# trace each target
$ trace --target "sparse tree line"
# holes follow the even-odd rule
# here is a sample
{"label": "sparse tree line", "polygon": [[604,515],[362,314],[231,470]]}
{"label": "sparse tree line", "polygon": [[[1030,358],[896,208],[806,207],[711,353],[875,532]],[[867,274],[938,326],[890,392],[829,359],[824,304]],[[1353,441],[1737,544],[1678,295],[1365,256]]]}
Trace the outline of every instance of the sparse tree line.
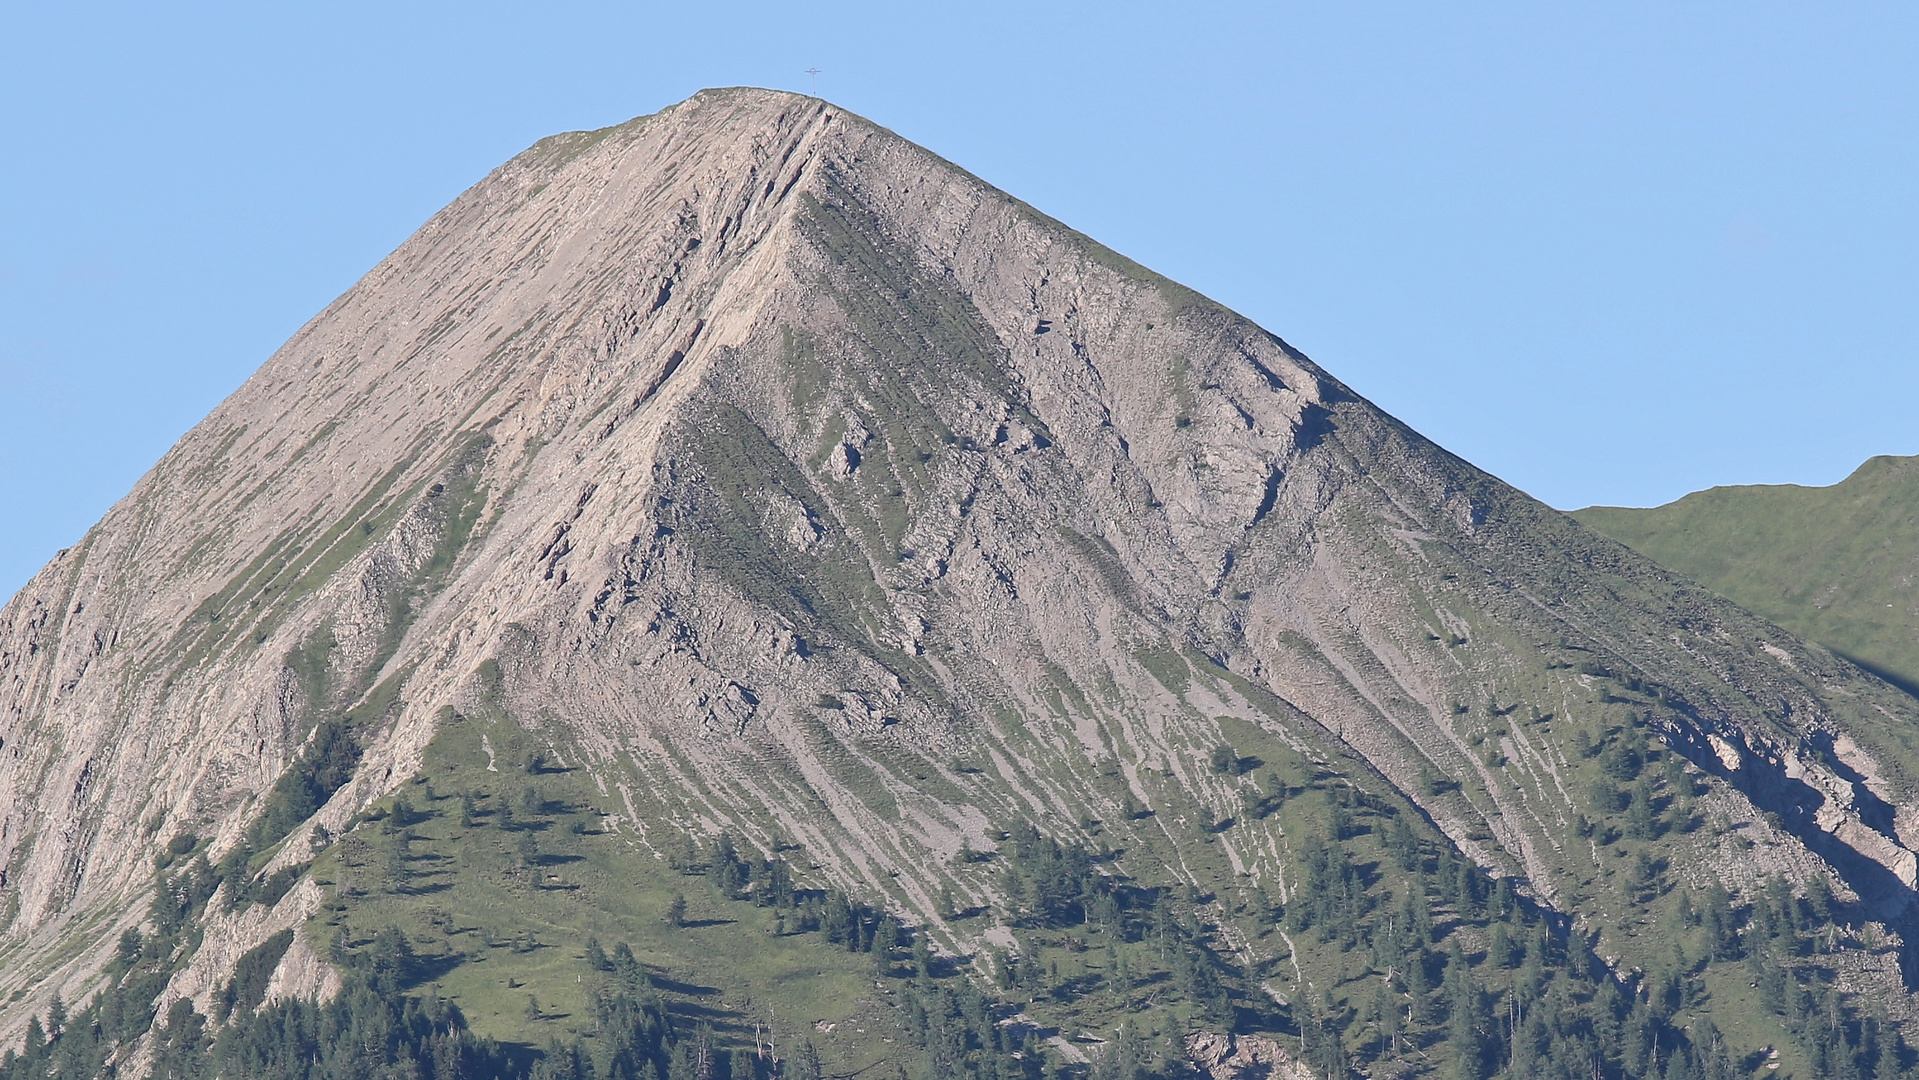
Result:
{"label": "sparse tree line", "polygon": [[[1617,976],[1593,953],[1593,940],[1514,891],[1512,879],[1493,879],[1440,838],[1427,839],[1391,804],[1336,778],[1315,777],[1300,788],[1274,772],[1242,809],[1263,818],[1297,796],[1315,799],[1307,815],[1319,831],[1293,841],[1293,887],[1284,905],[1262,898],[1267,924],[1335,950],[1332,977],[1310,975],[1287,1009],[1273,1009],[1250,985],[1277,969],[1243,970],[1206,946],[1205,904],[1173,905],[1166,890],[1137,890],[1118,875],[1088,874],[1104,857],[1057,844],[1028,829],[1002,838],[1009,923],[1034,927],[1113,920],[1116,898],[1138,896],[1132,915],[1158,914],[1145,922],[1184,928],[1190,948],[1174,954],[1211,962],[1169,965],[1174,988],[1198,1020],[1295,1033],[1307,1062],[1327,1078],[1387,1072],[1478,1080],[1500,1077],[1715,1080],[1750,1076],[1760,1060],[1737,1060],[1709,1011],[1739,1005],[1708,1001],[1703,980],[1708,970],[1753,985],[1761,1006],[1777,1017],[1813,1076],[1865,1080],[1919,1075],[1919,1059],[1877,1005],[1837,991],[1815,957],[1845,935],[1837,906],[1820,880],[1799,896],[1781,877],[1737,901],[1721,886],[1691,895],[1664,880],[1664,867],[1640,850],[1622,866],[1621,885],[1635,903],[1673,895],[1658,934],[1668,942],[1668,959],[1650,972]],[[1692,780],[1675,754],[1651,747],[1636,713],[1624,729],[1589,738],[1582,750],[1599,765],[1595,790],[1619,793],[1578,830],[1610,844],[1695,828]],[[1096,1078],[1182,1075],[1186,1066],[1164,1043],[1154,1048],[1150,1023],[1123,1025],[1092,1067]],[[1000,987],[1038,986],[1050,998],[1122,994],[1132,980],[1117,955],[1102,978],[1059,981],[1035,960],[1010,957]],[[1238,755],[1222,745],[1206,761],[1215,773],[1237,776],[1246,771]]]}
{"label": "sparse tree line", "polygon": [[[1508,1077],[1718,1080],[1749,1076],[1759,1062],[1737,1060],[1706,1010],[1705,975],[1709,968],[1752,983],[1764,1008],[1778,1017],[1815,1076],[1863,1080],[1919,1075],[1919,1058],[1874,1003],[1848,1000],[1813,963],[1804,962],[1842,937],[1836,902],[1818,879],[1800,896],[1781,877],[1737,901],[1720,885],[1695,895],[1680,889],[1657,931],[1667,942],[1667,959],[1653,971],[1621,980],[1598,959],[1586,937],[1515,892],[1510,878],[1492,879],[1444,842],[1426,840],[1389,806],[1335,782],[1320,789],[1314,815],[1324,830],[1294,845],[1295,887],[1286,904],[1269,904],[1272,924],[1336,948],[1340,970],[1329,986],[1303,988],[1290,1015],[1307,1060],[1325,1077],[1343,1077],[1386,1067],[1468,1080]],[[1673,754],[1652,751],[1640,730],[1632,727],[1583,748],[1602,766],[1597,787],[1632,784],[1631,803],[1649,811],[1642,820],[1625,819],[1625,835],[1648,839],[1664,828],[1692,828],[1691,784]],[[1624,885],[1635,902],[1672,891],[1644,854],[1627,865]]]}
{"label": "sparse tree line", "polygon": [[186,999],[174,1000],[164,1017],[156,1017],[156,1003],[169,978],[198,946],[199,922],[221,879],[201,857],[172,876],[162,872],[148,921],[155,933],[125,932],[107,972],[108,984],[82,1011],[70,1015],[57,1000],[45,1020],[33,1017],[22,1049],[0,1056],[0,1080],[94,1080],[130,1071],[140,1053],[150,1054],[155,1080],[241,1077],[256,1080],[367,1080],[378,1077],[410,1078],[505,1077],[518,1075],[497,1044],[470,1032],[457,1007],[436,997],[405,994],[414,958],[403,933],[384,931],[365,947],[340,958],[345,984],[340,994],[324,1004],[289,999],[263,1004],[267,980],[293,938],[291,932],[278,935],[243,956],[232,979],[216,997],[213,1023]]}
{"label": "sparse tree line", "polygon": [[[1217,901],[1188,887],[1144,886],[1121,873],[1113,854],[1059,841],[1022,821],[999,833],[997,851],[962,858],[996,865],[1003,919],[1031,946],[964,959],[937,956],[927,936],[884,909],[834,889],[799,888],[779,843],[769,858],[746,855],[726,833],[703,844],[689,836],[670,862],[684,876],[703,878],[722,900],[772,909],[775,934],[818,934],[821,945],[865,955],[897,994],[908,1043],[884,1080],[1169,1080],[1187,1075],[1181,1027],[1291,1033],[1314,1071],[1330,1079],[1389,1069],[1456,1080],[1531,1077],[1589,1080],[1728,1080],[1751,1075],[1704,1012],[1704,973],[1734,970],[1783,1026],[1815,1077],[1880,1080],[1919,1075],[1913,1050],[1885,1017],[1840,993],[1820,974],[1815,959],[1842,935],[1837,904],[1817,883],[1801,897],[1781,878],[1737,901],[1721,887],[1679,895],[1666,921],[1669,961],[1626,982],[1614,977],[1583,936],[1413,825],[1391,804],[1343,782],[1314,776],[1298,786],[1274,774],[1244,809],[1263,818],[1294,798],[1311,798],[1319,830],[1292,843],[1292,890],[1282,905],[1255,891],[1254,920],[1325,947],[1338,969],[1303,985],[1282,1008],[1254,987],[1276,970],[1240,967],[1207,920]],[[299,872],[255,878],[250,866],[286,830],[258,825],[216,865],[193,837],[179,837],[164,851],[147,935],[127,933],[102,991],[75,1014],[59,1003],[31,1021],[23,1047],[0,1057],[0,1080],[89,1080],[126,1071],[135,1052],[151,1053],[155,1077],[332,1080],[476,1077],[552,1080],[823,1080],[818,1050],[805,1040],[746,1048],[677,1017],[629,946],[584,945],[592,983],[594,1035],[523,1054],[472,1033],[454,1004],[416,990],[419,965],[403,932],[389,927],[355,943],[343,931],[331,947],[346,988],[330,1002],[265,1001],[266,984],[293,937],[282,933],[243,956],[206,1017],[182,1000],[157,1017],[155,999],[198,944],[199,926],[216,894],[233,906],[278,900]],[[1602,830],[1623,816],[1628,837],[1690,825],[1690,781],[1633,729],[1584,747],[1612,788],[1630,784],[1626,805],[1593,806]],[[1141,1018],[1117,1025],[1091,1066],[1069,1065],[1042,1048],[1039,1031],[1010,1017],[1034,1003]],[[316,735],[300,759],[307,776],[278,784],[263,822],[328,795],[354,750],[342,731]],[[458,796],[463,827],[486,815],[496,827],[531,839],[565,808],[529,784],[517,801]],[[425,818],[405,796],[365,816],[386,848],[385,886],[406,888],[410,826]],[[1239,776],[1243,761],[1224,746],[1208,760],[1215,771]],[[1082,956],[1074,974],[1042,959],[1041,945]],[[1660,888],[1657,866],[1627,875],[1634,894]],[[660,913],[669,924],[688,924],[682,895]],[[944,916],[970,918],[947,893]],[[1178,1002],[1185,1020],[1152,1010]],[[1646,806],[1650,820],[1632,821],[1631,806]]]}

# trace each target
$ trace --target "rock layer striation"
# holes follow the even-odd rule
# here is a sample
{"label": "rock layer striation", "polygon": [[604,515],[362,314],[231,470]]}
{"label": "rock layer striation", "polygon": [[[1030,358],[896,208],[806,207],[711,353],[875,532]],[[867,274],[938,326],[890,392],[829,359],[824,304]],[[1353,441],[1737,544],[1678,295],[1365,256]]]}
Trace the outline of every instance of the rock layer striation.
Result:
{"label": "rock layer striation", "polygon": [[[289,865],[413,773],[440,724],[494,702],[617,794],[634,844],[723,829],[765,851],[781,837],[805,845],[828,882],[875,891],[961,946],[974,930],[943,922],[938,890],[983,888],[946,870],[961,849],[990,850],[996,824],[1029,816],[1059,834],[1186,829],[1185,816],[1231,813],[1237,787],[1206,764],[1211,748],[1256,728],[1340,770],[1390,781],[1471,857],[1591,931],[1623,969],[1657,948],[1615,905],[1579,889],[1601,855],[1576,829],[1587,795],[1570,781],[1579,726],[1634,707],[1709,788],[1709,805],[1743,828],[1672,837],[1672,874],[1749,890],[1768,872],[1822,881],[1900,938],[1914,885],[1914,700],[1489,477],[1398,423],[1262,328],[1104,248],[895,135],[814,98],[726,89],[614,128],[545,139],[466,192],[303,329],[0,612],[0,1018],[11,1033],[56,990],[83,997],[121,930],[141,921],[155,851],[181,833],[236,844],[321,720],[349,717],[366,750],[350,780],[288,838],[274,865]],[[1285,895],[1284,844],[1249,829],[1218,835],[1238,873]],[[302,940],[279,984],[324,988],[324,964]],[[1850,963],[1862,985],[1897,988],[1898,970],[1861,952]],[[245,920],[266,935],[290,916]],[[217,980],[195,967],[188,996]]]}

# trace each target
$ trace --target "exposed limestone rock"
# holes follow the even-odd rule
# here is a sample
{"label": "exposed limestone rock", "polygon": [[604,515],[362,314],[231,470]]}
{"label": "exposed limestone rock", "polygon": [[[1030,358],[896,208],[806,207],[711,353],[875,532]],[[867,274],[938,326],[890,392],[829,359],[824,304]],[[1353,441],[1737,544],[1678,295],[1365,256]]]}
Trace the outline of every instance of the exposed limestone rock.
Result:
{"label": "exposed limestone rock", "polygon": [[[238,842],[320,719],[350,717],[366,751],[353,778],[285,842],[268,869],[288,867],[413,773],[444,717],[495,708],[624,797],[621,832],[728,829],[750,850],[784,836],[805,847],[821,881],[873,894],[964,947],[992,931],[946,924],[936,901],[962,842],[984,849],[990,825],[1033,816],[1064,836],[1106,819],[1102,841],[1182,827],[1174,814],[1125,819],[1120,802],[1174,790],[1198,813],[1232,814],[1241,793],[1204,763],[1231,724],[1246,724],[1338,772],[1375,773],[1407,795],[1469,855],[1583,926],[1618,927],[1618,912],[1564,884],[1597,865],[1596,844],[1577,835],[1576,731],[1637,719],[1686,758],[1732,832],[1667,841],[1671,853],[1741,849],[1734,863],[1679,866],[1743,889],[1757,866],[1842,881],[1867,916],[1911,940],[1917,709],[1911,699],[1501,484],[1411,432],[1271,334],[1077,234],[900,138],[814,98],[719,90],[618,127],[545,139],[464,194],[300,332],[181,442],[102,521],[0,610],[0,1043],[58,987],[78,998],[145,910],[156,850],[182,833],[212,838],[215,858]],[[222,923],[168,992],[205,1002],[245,949],[315,910],[310,881],[268,912],[249,908]],[[1284,847],[1243,830],[1216,837],[1241,881],[1286,896]],[[302,937],[274,977],[282,992],[325,992],[329,977]],[[1884,964],[1859,962],[1849,978],[1897,980]],[[1620,932],[1619,956],[1658,948]]]}
{"label": "exposed limestone rock", "polygon": [[1259,1036],[1201,1032],[1189,1036],[1185,1042],[1188,1056],[1198,1070],[1212,1080],[1316,1080],[1313,1073],[1273,1040]]}
{"label": "exposed limestone rock", "polygon": [[271,1003],[279,999],[329,1000],[341,989],[339,972],[317,953],[303,928],[297,928],[292,942],[273,974],[265,995],[265,1003]]}
{"label": "exposed limestone rock", "polygon": [[[237,961],[248,952],[282,931],[294,929],[296,945],[304,940],[297,930],[318,910],[325,897],[321,889],[310,880],[302,880],[271,908],[254,903],[237,912],[223,912],[223,894],[216,894],[208,906],[211,913],[203,940],[188,964],[172,977],[157,1004],[162,1016],[175,999],[191,998],[197,1011],[207,1015],[213,1011],[213,999],[230,978]],[[338,975],[307,945],[302,956],[295,958],[292,945],[277,967],[271,985],[279,986],[285,972],[286,986],[330,994],[339,987]]]}
{"label": "exposed limestone rock", "polygon": [[1734,773],[1740,769],[1743,759],[1740,749],[1728,740],[1715,733],[1708,733],[1707,738],[1715,755],[1728,773]]}

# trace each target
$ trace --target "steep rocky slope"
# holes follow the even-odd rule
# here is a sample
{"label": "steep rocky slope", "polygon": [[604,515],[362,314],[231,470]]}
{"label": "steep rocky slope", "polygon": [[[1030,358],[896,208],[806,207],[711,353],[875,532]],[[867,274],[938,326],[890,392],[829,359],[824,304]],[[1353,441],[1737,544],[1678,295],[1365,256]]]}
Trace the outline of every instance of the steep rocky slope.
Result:
{"label": "steep rocky slope", "polygon": [[[1769,876],[1841,903],[1819,964],[1899,1019],[1919,824],[1913,699],[1487,476],[1387,417],[1270,333],[1111,252],[888,132],[814,98],[717,90],[624,126],[545,139],[474,186],[293,338],[0,613],[0,998],[9,1039],[58,989],[71,1001],[104,984],[119,934],[144,922],[156,854],[259,846],[249,873],[304,867],[415,776],[443,776],[432,748],[485,734],[461,776],[500,772],[495,750],[562,761],[625,849],[664,860],[724,831],[754,857],[803,849],[807,880],[895,910],[950,955],[1019,947],[1002,879],[969,855],[1002,847],[1014,822],[1113,853],[1134,880],[1190,883],[1248,991],[1286,1002],[1368,984],[1339,947],[1276,932],[1267,903],[1300,902],[1308,818],[1252,811],[1260,762],[1295,770],[1294,786],[1355,791],[1529,896],[1624,978],[1671,964],[1665,911],[1719,882],[1749,902]],[[317,871],[273,902],[219,917],[165,992],[204,1007],[246,953],[330,904]],[[1625,785],[1665,745],[1666,779],[1631,796],[1681,824],[1609,831],[1604,776]],[[288,769],[344,737],[358,748],[339,784],[308,784],[319,810],[286,820]],[[304,930],[274,978],[297,994],[328,986],[321,937]]]}
{"label": "steep rocky slope", "polygon": [[1819,489],[1787,484],[1715,487],[1655,508],[1593,507],[1574,512],[1580,521],[1705,584],[1743,606],[1890,677],[1909,690],[1919,688],[1919,602],[1915,601],[1915,577],[1919,575],[1919,457],[1879,457],[1869,460],[1841,483]]}

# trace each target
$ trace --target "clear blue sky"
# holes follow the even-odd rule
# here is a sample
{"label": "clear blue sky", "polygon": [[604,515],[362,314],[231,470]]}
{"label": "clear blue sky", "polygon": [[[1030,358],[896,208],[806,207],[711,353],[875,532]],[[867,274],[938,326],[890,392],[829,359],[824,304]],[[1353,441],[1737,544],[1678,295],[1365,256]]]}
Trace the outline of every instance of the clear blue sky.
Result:
{"label": "clear blue sky", "polygon": [[1869,454],[1919,452],[1919,8],[1909,3],[1319,4],[776,3],[584,4],[58,4],[0,1],[0,596],[75,539],[173,442],[295,330],[459,191],[543,134],[619,122],[717,84],[805,89],[816,65],[820,94],[910,137],[1119,250],[1252,316],[1386,408],[1465,457],[1555,505],[1654,504],[1718,482],[1833,483]]}

